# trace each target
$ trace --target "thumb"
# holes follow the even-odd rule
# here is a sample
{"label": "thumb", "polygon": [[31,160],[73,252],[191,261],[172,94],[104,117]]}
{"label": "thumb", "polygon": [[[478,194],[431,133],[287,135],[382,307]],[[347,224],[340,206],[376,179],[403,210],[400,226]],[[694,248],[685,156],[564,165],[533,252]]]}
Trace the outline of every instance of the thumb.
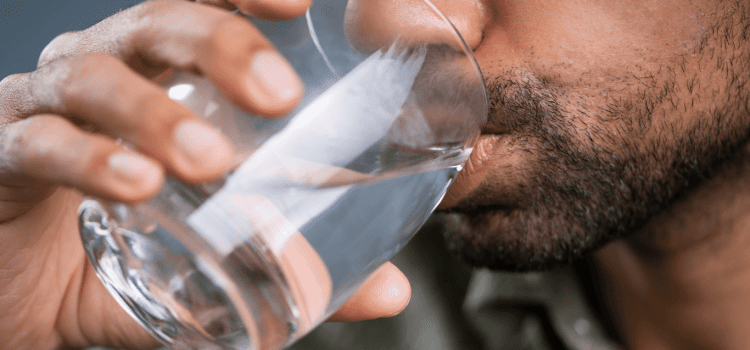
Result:
{"label": "thumb", "polygon": [[405,275],[392,263],[388,262],[378,268],[363,285],[352,298],[326,321],[331,322],[347,322],[367,320],[394,316],[405,309],[411,297],[411,287]]}

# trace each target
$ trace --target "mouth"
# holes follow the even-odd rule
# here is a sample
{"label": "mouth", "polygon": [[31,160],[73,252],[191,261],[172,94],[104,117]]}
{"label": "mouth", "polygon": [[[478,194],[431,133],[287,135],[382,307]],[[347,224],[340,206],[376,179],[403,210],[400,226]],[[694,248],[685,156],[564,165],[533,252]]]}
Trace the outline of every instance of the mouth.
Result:
{"label": "mouth", "polygon": [[459,173],[440,204],[437,209],[440,210],[449,209],[457,205],[467,198],[471,196],[480,186],[489,172],[493,154],[504,134],[483,134],[479,138],[469,158],[464,165],[463,170]]}

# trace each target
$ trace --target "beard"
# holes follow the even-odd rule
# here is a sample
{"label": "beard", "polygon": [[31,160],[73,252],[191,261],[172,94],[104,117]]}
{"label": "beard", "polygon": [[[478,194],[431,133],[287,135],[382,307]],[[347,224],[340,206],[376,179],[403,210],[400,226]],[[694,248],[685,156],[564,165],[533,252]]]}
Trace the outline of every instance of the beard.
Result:
{"label": "beard", "polygon": [[[438,215],[449,248],[473,265],[513,271],[548,268],[576,260],[608,242],[638,230],[649,220],[713,174],[713,170],[735,154],[747,141],[750,133],[749,90],[750,63],[748,27],[732,31],[725,19],[713,27],[694,51],[695,62],[686,60],[680,54],[665,60],[658,73],[645,74],[641,67],[632,67],[630,78],[606,79],[611,84],[598,86],[597,96],[578,94],[574,86],[556,86],[528,71],[508,68],[494,73],[487,83],[490,100],[490,119],[504,130],[503,147],[523,159],[520,167],[515,167],[513,185],[501,185],[487,177],[479,188],[453,208]],[[504,177],[502,166],[495,177]]]}

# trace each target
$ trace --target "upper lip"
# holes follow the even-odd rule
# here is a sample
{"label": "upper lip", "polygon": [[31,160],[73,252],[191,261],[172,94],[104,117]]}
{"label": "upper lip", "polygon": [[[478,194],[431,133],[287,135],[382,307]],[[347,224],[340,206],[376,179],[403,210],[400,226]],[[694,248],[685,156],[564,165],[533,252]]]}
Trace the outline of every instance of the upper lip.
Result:
{"label": "upper lip", "polygon": [[496,117],[493,117],[491,113],[488,115],[488,119],[486,123],[482,126],[481,130],[481,134],[506,134],[510,132],[509,128],[505,125],[499,122]]}

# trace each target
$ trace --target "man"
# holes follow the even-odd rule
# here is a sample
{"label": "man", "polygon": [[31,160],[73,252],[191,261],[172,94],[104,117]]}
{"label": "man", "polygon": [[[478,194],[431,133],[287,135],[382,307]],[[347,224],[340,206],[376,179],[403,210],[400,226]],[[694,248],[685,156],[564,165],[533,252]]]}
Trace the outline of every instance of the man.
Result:
{"label": "man", "polygon": [[[449,246],[471,263],[502,269],[521,270],[550,267],[593,253],[607,310],[625,347],[637,349],[748,348],[750,343],[744,311],[750,302],[749,240],[745,239],[748,161],[750,46],[750,3],[746,1],[614,1],[610,2],[490,0],[435,0],[473,48],[487,81],[491,100],[490,117],[471,159],[440,207],[452,213],[453,223],[445,233]],[[74,216],[80,194],[67,188],[126,202],[145,200],[157,190],[166,171],[186,181],[201,181],[220,175],[228,166],[232,148],[217,134],[158,91],[147,79],[171,67],[197,70],[214,80],[241,107],[262,114],[275,115],[290,109],[302,93],[296,77],[249,25],[213,8],[182,2],[149,2],[115,16],[86,31],[61,36],[44,49],[36,72],[6,78],[0,85],[2,184],[0,275],[0,335],[10,347],[42,348],[99,344],[147,348],[152,342],[141,330],[127,326],[127,317],[107,298],[80,251]],[[389,266],[339,313],[339,319],[362,319],[390,315],[404,306],[406,288],[399,274]],[[307,1],[215,1],[211,4],[271,18],[299,15]],[[408,1],[349,1],[352,9],[429,33],[429,25],[418,20],[419,13],[400,12],[411,18],[389,16],[391,6],[410,6]],[[374,294],[379,284],[394,287],[401,299]],[[114,140],[127,139],[138,151],[124,150]],[[206,143],[188,146],[184,140],[198,137]]]}

